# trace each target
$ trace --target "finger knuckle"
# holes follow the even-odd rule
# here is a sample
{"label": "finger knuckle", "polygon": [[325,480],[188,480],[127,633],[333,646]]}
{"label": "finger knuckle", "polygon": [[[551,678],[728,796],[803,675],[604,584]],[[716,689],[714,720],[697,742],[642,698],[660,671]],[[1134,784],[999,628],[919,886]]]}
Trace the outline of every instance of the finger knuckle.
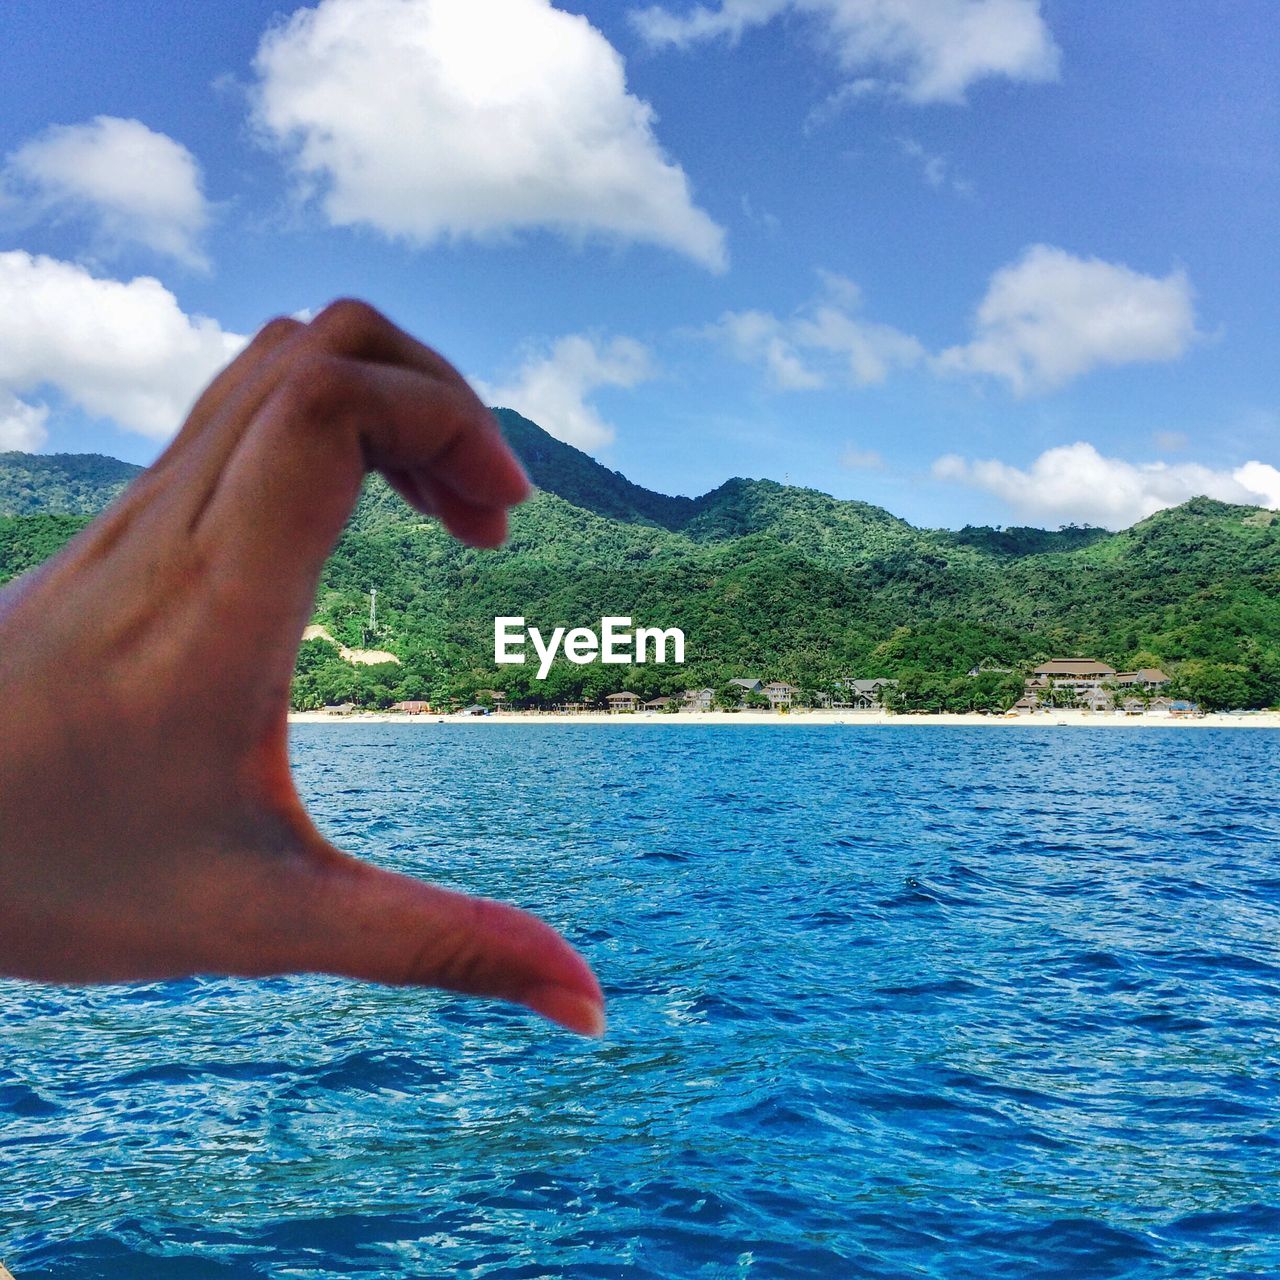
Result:
{"label": "finger knuckle", "polygon": [[461,918],[454,923],[454,927],[421,942],[410,956],[403,972],[402,981],[409,984],[437,986],[449,990],[470,994],[486,994],[489,990],[489,960],[479,942],[488,924],[490,904],[482,899],[470,899],[465,904]]}
{"label": "finger knuckle", "polygon": [[313,329],[340,342],[349,342],[384,326],[388,323],[385,317],[369,303],[359,299],[344,297],[329,303],[312,322]]}
{"label": "finger knuckle", "polygon": [[287,417],[302,423],[327,423],[347,411],[351,405],[355,391],[355,381],[348,363],[313,348],[302,353],[292,361],[276,392],[277,403]]}
{"label": "finger knuckle", "polygon": [[299,320],[288,316],[276,316],[266,322],[259,330],[254,340],[258,345],[271,347],[292,338],[306,327]]}

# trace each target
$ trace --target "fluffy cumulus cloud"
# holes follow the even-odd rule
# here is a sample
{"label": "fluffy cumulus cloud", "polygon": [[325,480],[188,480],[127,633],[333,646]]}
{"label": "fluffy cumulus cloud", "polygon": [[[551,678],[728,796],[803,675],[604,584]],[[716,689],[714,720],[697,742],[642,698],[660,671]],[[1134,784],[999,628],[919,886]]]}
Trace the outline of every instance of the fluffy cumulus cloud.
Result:
{"label": "fluffy cumulus cloud", "polygon": [[160,440],[170,437],[204,383],[244,345],[244,337],[223,331],[213,319],[184,314],[173,294],[154,278],[140,277],[127,282],[98,278],[75,264],[16,251],[0,253],[0,439],[21,440],[30,448],[43,442],[45,408],[29,399],[49,387],[88,413],[112,419],[123,428]]}
{"label": "fluffy cumulus cloud", "polygon": [[917,364],[926,354],[917,339],[889,325],[871,321],[858,314],[862,302],[856,284],[837,276],[823,272],[824,297],[786,319],[758,310],[726,313],[706,332],[742,361],[762,365],[771,383],[780,390],[818,389],[840,381],[862,387],[883,383],[893,370]]}
{"label": "fluffy cumulus cloud", "polygon": [[551,228],[575,238],[595,236],[665,245],[716,271],[726,266],[723,230],[694,203],[686,173],[665,155],[654,134],[655,115],[650,105],[627,92],[623,58],[585,18],[558,10],[547,0],[322,0],[266,34],[256,56],[255,118],[263,134],[285,152],[304,183],[319,192],[326,215],[336,225],[363,225],[420,243],[468,237],[495,237],[525,228]]}
{"label": "fluffy cumulus cloud", "polygon": [[100,116],[87,123],[51,127],[16,150],[6,160],[0,182],[6,196],[32,217],[82,217],[93,227],[99,251],[113,252],[128,244],[137,244],[195,267],[208,266],[200,245],[209,221],[209,208],[203,193],[200,168],[191,153],[177,141],[133,119]]}
{"label": "fluffy cumulus cloud", "polygon": [[819,372],[809,366],[788,331],[789,323],[769,313],[755,310],[727,312],[706,332],[723,343],[741,362],[761,364],[775,388],[786,390],[818,389],[825,385],[825,379]]}
{"label": "fluffy cumulus cloud", "polygon": [[839,97],[843,99],[886,88],[915,103],[960,102],[971,85],[991,77],[1034,82],[1057,78],[1060,53],[1041,15],[1039,0],[721,0],[717,6],[699,5],[680,14],[658,5],[636,12],[632,21],[650,44],[683,46],[718,37],[737,39],[747,30],[792,13],[812,22],[821,43],[837,60],[849,80]]}
{"label": "fluffy cumulus cloud", "polygon": [[741,360],[761,365],[778,390],[819,389],[839,380],[861,387],[883,383],[893,372],[919,365],[938,375],[972,375],[997,378],[1019,396],[1053,391],[1100,367],[1173,360],[1184,354],[1198,336],[1191,285],[1180,269],[1162,278],[1142,274],[1124,265],[1079,258],[1057,248],[1041,245],[1030,247],[1019,260],[996,271],[976,312],[972,340],[930,356],[915,336],[864,316],[856,284],[824,271],[822,297],[786,319],[760,310],[727,312],[707,330]]}
{"label": "fluffy cumulus cloud", "polygon": [[1280,509],[1280,469],[1254,460],[1232,470],[1216,470],[1199,464],[1135,463],[1104,456],[1091,444],[1079,442],[1045,451],[1026,470],[995,460],[972,461],[950,454],[935,461],[933,473],[939,479],[964,483],[996,495],[1022,516],[1040,522],[1082,522],[1118,529],[1199,495],[1229,502]]}
{"label": "fluffy cumulus cloud", "polygon": [[1018,395],[1054,390],[1097,367],[1173,360],[1183,355],[1197,335],[1191,285],[1181,269],[1162,277],[1148,276],[1121,264],[1076,257],[1059,248],[1036,244],[1017,261],[996,271],[977,310],[972,341],[946,350],[935,361],[939,371],[988,375],[1004,381]]}
{"label": "fluffy cumulus cloud", "polygon": [[11,450],[34,452],[44,444],[48,437],[46,423],[49,412],[47,406],[30,404],[20,400],[10,392],[0,390],[0,452]]}
{"label": "fluffy cumulus cloud", "polygon": [[651,378],[654,372],[651,354],[646,347],[630,338],[617,337],[604,344],[583,335],[568,335],[557,340],[547,352],[531,354],[510,383],[502,385],[477,384],[479,392],[492,405],[515,408],[554,436],[587,452],[612,443],[616,433],[588,401],[592,393],[602,388],[631,388]]}

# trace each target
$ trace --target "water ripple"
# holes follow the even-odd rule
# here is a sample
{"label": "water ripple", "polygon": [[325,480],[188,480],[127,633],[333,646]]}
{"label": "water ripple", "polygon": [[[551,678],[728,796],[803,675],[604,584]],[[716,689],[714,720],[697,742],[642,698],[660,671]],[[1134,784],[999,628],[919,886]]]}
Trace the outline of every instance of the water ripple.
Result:
{"label": "water ripple", "polygon": [[613,1280],[827,1277],[938,1280],[1261,1277],[1280,1274],[1280,1203],[1273,1194],[1280,1143],[1280,826],[1273,795],[1280,748],[1275,734],[786,728],[664,731],[488,725],[302,727],[292,742],[297,772],[311,808],[330,836],[389,867],[520,902],[561,926],[597,967],[611,1001],[611,1037],[600,1045],[576,1042],[511,1009],[312,976],[243,983],[209,979],[82,991],[0,983],[0,1253],[20,1280],[390,1277]]}

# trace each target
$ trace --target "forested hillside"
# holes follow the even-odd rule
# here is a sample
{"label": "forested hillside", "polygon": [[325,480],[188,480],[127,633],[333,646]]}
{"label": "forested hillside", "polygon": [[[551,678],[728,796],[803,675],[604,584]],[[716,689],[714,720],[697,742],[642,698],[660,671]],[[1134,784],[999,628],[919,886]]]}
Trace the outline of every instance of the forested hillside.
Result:
{"label": "forested hillside", "polygon": [[14,452],[0,452],[0,517],[39,513],[80,515],[95,513],[114,499],[140,471],[140,467],[97,454],[74,455],[70,454],[36,455]]}
{"label": "forested hillside", "polygon": [[[294,692],[299,706],[349,700],[367,706],[423,697],[441,705],[472,700],[480,690],[503,689],[515,703],[594,699],[624,686],[648,697],[743,676],[785,679],[814,692],[847,677],[894,676],[914,705],[955,709],[1008,705],[1019,694],[1021,670],[1048,656],[1092,656],[1123,669],[1160,665],[1176,677],[1179,690],[1213,707],[1280,703],[1280,524],[1275,513],[1198,499],[1123,531],[966,528],[958,532],[917,529],[880,508],[761,480],[734,479],[697,499],[667,497],[635,485],[511,412],[500,411],[503,427],[542,491],[513,515],[510,543],[498,553],[463,548],[406,507],[375,478],[324,574],[315,617],[346,645],[385,648],[401,657],[401,665],[353,668],[322,640],[304,645]],[[71,513],[101,507],[137,469],[103,458],[0,456],[0,582],[40,562],[86,522]],[[533,666],[493,666],[493,618],[520,614],[545,632],[556,626],[595,626],[604,615],[630,615],[641,625],[680,626],[689,638],[686,666],[580,667],[559,661],[546,681],[535,680]],[[378,634],[368,632],[369,590],[378,590]],[[981,664],[1014,669],[972,679],[965,673]]]}

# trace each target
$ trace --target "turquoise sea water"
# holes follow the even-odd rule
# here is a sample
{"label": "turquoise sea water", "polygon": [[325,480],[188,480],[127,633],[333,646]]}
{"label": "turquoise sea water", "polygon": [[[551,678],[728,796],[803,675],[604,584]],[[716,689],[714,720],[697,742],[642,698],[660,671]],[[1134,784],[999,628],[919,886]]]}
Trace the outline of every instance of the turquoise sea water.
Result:
{"label": "turquoise sea water", "polygon": [[293,737],[296,774],[323,828],[365,857],[540,910],[589,955],[610,997],[611,1033],[601,1045],[579,1041],[508,1007],[308,977],[252,983],[211,980],[87,991],[0,984],[0,1254],[20,1280],[202,1280],[206,1277],[939,1277],[1205,1277],[1280,1276],[1280,735],[1263,731],[470,725],[300,726]]}

